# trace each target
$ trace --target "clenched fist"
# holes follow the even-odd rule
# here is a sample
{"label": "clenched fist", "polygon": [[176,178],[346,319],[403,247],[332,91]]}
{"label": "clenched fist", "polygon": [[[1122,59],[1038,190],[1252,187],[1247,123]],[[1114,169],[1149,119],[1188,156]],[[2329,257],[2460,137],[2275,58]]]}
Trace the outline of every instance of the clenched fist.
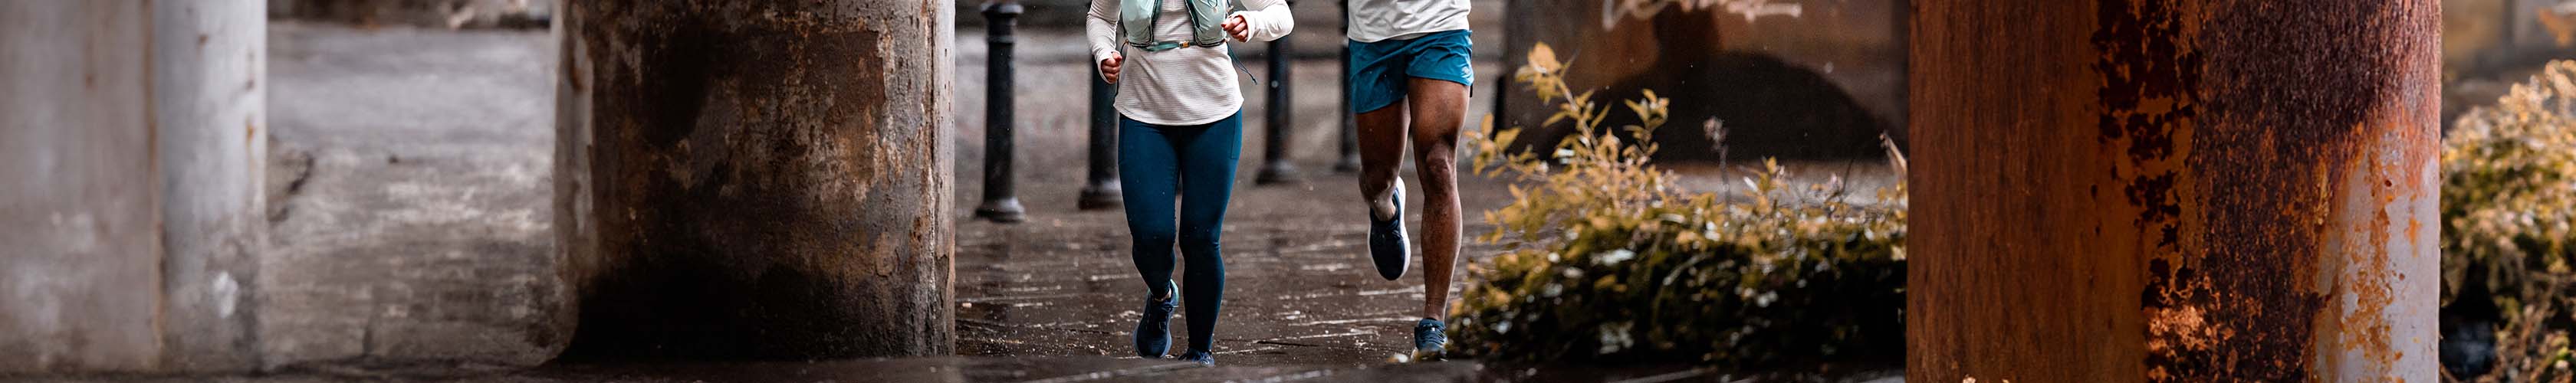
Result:
{"label": "clenched fist", "polygon": [[1104,59],[1099,62],[1099,69],[1101,74],[1106,82],[1113,84],[1118,83],[1120,68],[1123,61],[1123,55],[1113,52],[1109,57]]}
{"label": "clenched fist", "polygon": [[1239,42],[1248,42],[1248,25],[1245,19],[1242,15],[1232,15],[1227,18],[1221,23],[1220,27],[1228,33],[1231,37]]}

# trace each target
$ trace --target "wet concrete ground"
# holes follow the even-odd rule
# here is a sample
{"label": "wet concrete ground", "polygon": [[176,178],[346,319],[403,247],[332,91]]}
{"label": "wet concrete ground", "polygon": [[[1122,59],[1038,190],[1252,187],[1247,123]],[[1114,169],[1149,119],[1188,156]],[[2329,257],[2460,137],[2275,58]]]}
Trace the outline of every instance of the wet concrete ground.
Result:
{"label": "wet concrete ground", "polygon": [[542,319],[563,314],[562,283],[554,277],[551,181],[554,43],[546,32],[402,28],[359,29],[330,24],[275,23],[270,30],[271,181],[269,187],[272,240],[255,287],[264,361],[267,366],[346,367],[406,360],[431,360],[509,366],[543,363],[561,346],[533,339]]}
{"label": "wet concrete ground", "polygon": [[[1419,318],[1424,288],[1418,259],[1415,271],[1395,282],[1377,277],[1365,254],[1365,208],[1356,204],[1355,177],[1320,174],[1304,182],[1273,186],[1253,186],[1249,173],[1240,177],[1233,206],[1222,236],[1227,276],[1225,309],[1220,319],[1218,357],[1228,364],[1372,364],[1408,349],[1412,322]],[[1131,262],[1124,216],[1117,210],[1077,212],[1067,204],[1040,204],[1022,224],[967,223],[960,226],[957,293],[961,353],[988,355],[1132,355],[1126,338],[1139,315],[1144,284]],[[1473,212],[1498,206],[1504,190],[1493,182],[1470,184],[1466,203]],[[1025,191],[1041,195],[1074,195],[1079,188],[1042,184]],[[1469,242],[1464,254],[1492,254],[1494,247]],[[1486,224],[1470,225],[1469,232],[1488,231]]]}
{"label": "wet concrete ground", "polygon": [[[582,381],[1317,381],[1732,381],[1726,376],[1675,366],[1502,366],[1468,362],[1393,365],[1385,360],[1405,349],[1421,296],[1420,267],[1399,282],[1376,278],[1361,254],[1364,222],[1351,175],[1331,173],[1338,103],[1335,63],[1328,59],[1299,59],[1295,159],[1302,176],[1284,185],[1254,186],[1250,181],[1260,159],[1262,94],[1248,94],[1246,152],[1225,234],[1229,296],[1218,334],[1219,366],[1211,369],[1124,357],[1142,286],[1127,256],[1123,216],[1115,210],[1074,210],[1082,175],[1085,104],[1079,99],[1020,97],[1020,194],[1030,221],[1007,225],[960,219],[956,290],[960,356],[803,362],[548,361],[557,346],[525,341],[533,318],[554,314],[563,285],[552,276],[550,229],[552,42],[545,31],[457,31],[286,23],[272,28],[274,136],[272,199],[275,243],[259,285],[267,356],[274,373],[256,376],[78,377],[59,381],[263,381],[438,380],[557,382]],[[968,217],[980,194],[982,50],[960,46],[956,79],[958,217]],[[1070,50],[1070,31],[1026,31],[1020,93],[1083,94],[1088,68]],[[1472,218],[1505,202],[1502,184],[1478,178],[1465,184],[1469,236],[1488,229]],[[1694,169],[1692,185],[1725,186],[1732,177]],[[1494,248],[1470,243],[1470,260]],[[980,43],[979,35],[960,33],[960,45]],[[1495,58],[1485,58],[1478,70],[1499,70]],[[1490,97],[1493,84],[1479,84],[1476,97]],[[1883,372],[1854,375],[1862,380],[1889,377]],[[1473,117],[1491,103],[1471,101]]]}
{"label": "wet concrete ground", "polygon": [[[1013,382],[1040,383],[1094,382],[1377,382],[1393,383],[1468,382],[1592,382],[1625,383],[1762,381],[1678,368],[1509,367],[1463,362],[1338,367],[1221,365],[1213,367],[1163,360],[1111,359],[1092,357],[1025,357],[1013,358],[946,356],[934,357],[841,360],[809,362],[563,364],[502,373],[457,373],[450,371],[295,372],[257,376],[189,377],[151,376],[112,376],[25,378],[0,377],[1,382],[117,382],[142,383],[210,382],[221,383],[292,383],[366,381],[407,382],[450,381],[522,383],[597,382],[677,383],[700,382],[785,382],[920,383]],[[1880,378],[1870,383],[1896,382],[1896,378]]]}

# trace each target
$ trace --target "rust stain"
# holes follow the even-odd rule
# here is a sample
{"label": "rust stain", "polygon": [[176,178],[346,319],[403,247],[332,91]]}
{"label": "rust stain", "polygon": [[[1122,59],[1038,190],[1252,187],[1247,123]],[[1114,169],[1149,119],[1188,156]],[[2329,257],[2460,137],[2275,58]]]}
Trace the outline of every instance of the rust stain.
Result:
{"label": "rust stain", "polygon": [[[2374,123],[2374,118],[2392,113],[2410,63],[2387,61],[2384,57],[2411,49],[2401,35],[2421,26],[2391,21],[2410,20],[2396,2],[2354,1],[2213,1],[2205,42],[2214,50],[2239,53],[2210,64],[2209,112],[2218,122],[2205,131],[2209,139],[2192,143],[2199,149],[2192,166],[2209,175],[2211,195],[2207,213],[2211,243],[2198,261],[2221,289],[2239,292],[2245,298],[2210,302],[2242,314],[2222,324],[2264,334],[2210,356],[2211,361],[2242,366],[2261,361],[2292,361],[2273,368],[2212,370],[2194,380],[2308,380],[2332,377],[2329,368],[2303,365],[2332,350],[2313,349],[2319,336],[2339,336],[2349,345],[2376,345],[2374,360],[2388,358],[2385,320],[2322,326],[2318,319],[2333,318],[2336,294],[2356,294],[2358,316],[2375,317],[2388,300],[2384,220],[2343,214],[2382,208],[2369,202],[2371,154],[2386,144],[2376,138],[2395,126]],[[2368,252],[2372,257],[2349,260],[2341,252]],[[2353,226],[2372,232],[2351,237]],[[2268,211],[2278,215],[2247,214]]]}
{"label": "rust stain", "polygon": [[[2386,308],[2394,302],[2392,286],[2397,274],[2389,267],[2388,229],[2395,226],[2386,209],[2399,195],[2388,172],[2393,166],[2383,165],[2380,158],[2365,153],[2346,166],[2370,171],[2352,173],[2358,175],[2343,192],[2365,192],[2368,204],[2351,208],[2369,208],[2371,218],[2364,225],[2350,225],[2343,230],[2345,235],[2361,238],[2361,246],[2345,249],[2344,262],[2336,265],[2339,279],[2330,292],[2352,295],[2353,305],[2349,311],[2341,312],[2335,323],[2320,327],[2336,330],[2338,351],[2356,350],[2372,362],[2384,365],[2394,363],[2399,353],[2392,346],[2389,336],[2392,329],[2385,317]],[[2394,129],[2374,129],[2366,124],[2357,130],[2375,133]],[[2379,182],[2370,182],[2369,178],[2377,178]]]}
{"label": "rust stain", "polygon": [[[2364,123],[2392,92],[2391,68],[2371,56],[2386,51],[2388,40],[2325,35],[2390,29],[2384,5],[2312,1],[2296,4],[2244,1],[2191,2],[2103,0],[2094,43],[2104,56],[2094,70],[2107,80],[2100,93],[2105,110],[2101,127],[2104,142],[2126,143],[2131,164],[2127,188],[2131,203],[2148,209],[2137,219],[2141,228],[2168,234],[2156,240],[2140,305],[2149,321],[2147,365],[2150,381],[2313,380],[2313,334],[2334,334],[2347,346],[2373,347],[2373,358],[2388,359],[2387,325],[2378,311],[2389,303],[2384,213],[2374,222],[2345,222],[2334,215],[2355,208],[2338,196],[2370,188],[2340,184],[2338,175],[2362,172],[2377,129]],[[2356,294],[2358,310],[2338,325],[2316,326],[2314,319],[2338,317],[2324,312],[2337,291]],[[2186,149],[2181,165],[2198,177],[2177,185],[2169,173],[2175,147]],[[2181,227],[2196,227],[2202,245],[2176,248],[2177,217]],[[2360,271],[2320,275],[2319,265],[2347,265]],[[2174,197],[2175,189],[2204,190],[2203,198],[2185,201]],[[2347,225],[2371,231],[2350,237],[2334,230]],[[2343,249],[2329,247],[2336,237],[2357,240]],[[2321,277],[2331,284],[2324,291],[2308,287]],[[2232,53],[2204,58],[2202,51]]]}
{"label": "rust stain", "polygon": [[[589,62],[589,58],[576,54],[576,47],[586,45],[571,41],[560,41],[558,45],[558,57],[561,62],[557,65],[560,69],[559,77],[563,79],[574,92],[588,92],[586,73],[582,73],[580,64]],[[564,40],[588,40],[587,35],[579,31],[567,31],[562,33]],[[573,28],[581,26],[568,20],[563,28]],[[564,0],[567,7],[571,5],[573,0]]]}
{"label": "rust stain", "polygon": [[[2391,307],[2414,287],[2391,289],[2404,274],[2388,267],[2413,260],[2390,255],[2395,226],[2422,227],[2407,213],[2374,211],[2423,194],[2391,180],[2424,175],[2381,173],[2426,162],[2369,163],[2389,150],[2420,151],[2430,146],[2381,138],[2417,126],[2382,119],[2418,112],[2423,66],[2407,56],[2430,52],[2415,39],[2431,31],[2429,0],[2097,0],[2081,2],[1917,2],[1910,67],[1929,74],[1909,78],[1917,140],[1917,227],[1923,235],[1908,302],[1909,367],[1937,379],[1965,374],[2006,374],[2066,381],[2265,381],[2384,380],[2392,359],[2423,357],[2390,332],[2408,323],[2381,320],[2410,308]],[[2034,94],[2064,94],[2071,88],[2095,97],[2048,97],[2036,106],[1991,107]],[[2025,20],[2037,38],[1993,38]],[[2032,312],[1991,313],[1974,310],[1980,304],[2011,304]]]}
{"label": "rust stain", "polygon": [[2171,2],[2110,0],[2097,3],[2096,22],[2099,26],[2089,40],[2099,55],[2091,68],[2101,80],[2095,92],[2101,103],[2097,138],[2105,147],[2123,148],[2128,161],[2116,161],[2111,175],[2117,179],[2129,205],[2141,209],[2132,223],[2154,237],[2152,254],[2172,254],[2181,244],[2182,199],[2176,187],[2185,185],[2180,173],[2181,142],[2186,141],[2198,114],[2196,98],[2189,91],[2198,87],[2203,55],[2186,40],[2196,26],[2181,22],[2180,13],[2185,11]]}
{"label": "rust stain", "polygon": [[2198,187],[2198,180],[2184,177],[2191,136],[2200,123],[2202,106],[2198,95],[2206,59],[2194,40],[2200,32],[2197,3],[2148,0],[2105,0],[2095,3],[2096,28],[2089,40],[2098,56],[2090,69],[2101,80],[2095,91],[2100,103],[2097,140],[2106,148],[2118,148],[2111,174],[2129,205],[2140,210],[2130,223],[2138,230],[2147,266],[2139,306],[2145,321],[2145,378],[2151,381],[2189,381],[2226,365],[2208,359],[2239,339],[2241,328],[2226,325],[2224,310],[2244,310],[2212,304],[2229,298],[2228,292],[2213,283],[2184,245],[2187,214],[2184,191]]}
{"label": "rust stain", "polygon": [[2422,230],[2422,225],[2419,219],[2414,217],[2407,218],[2407,224],[2404,232],[2408,243],[2421,243],[2418,233]]}

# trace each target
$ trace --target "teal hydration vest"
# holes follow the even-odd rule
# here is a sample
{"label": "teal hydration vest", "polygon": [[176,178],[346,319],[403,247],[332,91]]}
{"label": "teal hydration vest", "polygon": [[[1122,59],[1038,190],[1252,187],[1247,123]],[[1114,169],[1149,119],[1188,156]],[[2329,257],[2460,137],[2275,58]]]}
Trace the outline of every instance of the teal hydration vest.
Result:
{"label": "teal hydration vest", "polygon": [[1120,0],[1120,26],[1123,43],[1150,52],[1156,52],[1185,47],[1212,47],[1224,44],[1227,34],[1220,26],[1227,15],[1227,0],[1182,0],[1192,26],[1193,35],[1191,41],[1157,41],[1153,36],[1155,24],[1159,16],[1162,0]]}

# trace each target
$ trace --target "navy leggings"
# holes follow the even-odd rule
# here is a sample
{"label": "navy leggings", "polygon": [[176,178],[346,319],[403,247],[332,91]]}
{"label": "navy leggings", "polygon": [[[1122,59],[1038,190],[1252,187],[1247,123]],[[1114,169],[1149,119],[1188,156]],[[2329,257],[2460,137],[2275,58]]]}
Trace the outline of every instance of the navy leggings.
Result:
{"label": "navy leggings", "polygon": [[[1241,138],[1241,111],[1230,117],[1209,124],[1186,126],[1159,126],[1120,117],[1119,156],[1123,187],[1123,202],[1133,242],[1134,263],[1154,296],[1166,296],[1175,266],[1175,238],[1180,254],[1187,257],[1182,296],[1189,336],[1189,351],[1212,351],[1213,331],[1221,303],[1224,274],[1220,253],[1219,238],[1240,154]],[[1175,227],[1175,200],[1180,207]]]}

